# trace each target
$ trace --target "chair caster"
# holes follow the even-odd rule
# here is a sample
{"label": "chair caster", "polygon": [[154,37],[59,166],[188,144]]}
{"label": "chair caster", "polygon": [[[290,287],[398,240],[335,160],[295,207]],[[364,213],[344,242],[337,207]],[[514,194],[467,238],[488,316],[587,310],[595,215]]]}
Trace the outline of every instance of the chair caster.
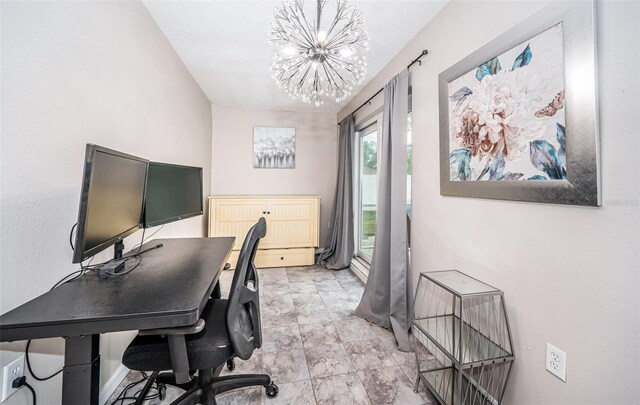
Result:
{"label": "chair caster", "polygon": [[160,383],[161,384],[157,384],[158,396],[158,397],[162,402],[166,397],[166,384]]}
{"label": "chair caster", "polygon": [[235,362],[233,358],[232,359],[228,359],[226,363],[227,369],[232,372],[235,370]]}
{"label": "chair caster", "polygon": [[278,387],[275,383],[271,382],[270,384],[265,387],[267,397],[272,397],[272,398],[277,396],[279,392],[279,388]]}

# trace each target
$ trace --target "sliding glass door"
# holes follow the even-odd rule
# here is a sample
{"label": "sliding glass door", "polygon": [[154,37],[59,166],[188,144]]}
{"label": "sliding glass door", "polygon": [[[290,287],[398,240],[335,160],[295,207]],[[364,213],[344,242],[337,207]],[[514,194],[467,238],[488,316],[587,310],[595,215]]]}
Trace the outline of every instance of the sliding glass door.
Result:
{"label": "sliding glass door", "polygon": [[[382,113],[366,121],[356,124],[356,130],[354,179],[355,238],[356,242],[354,265],[366,276],[368,276],[368,268],[371,263],[376,233],[377,203],[379,135],[382,129]],[[407,243],[410,250],[411,243],[412,191],[412,137],[411,90],[410,88],[409,107],[409,112],[407,116],[407,148],[406,152],[407,176],[406,212],[407,228]]]}
{"label": "sliding glass door", "polygon": [[358,131],[358,169],[357,173],[358,177],[357,182],[358,186],[357,227],[357,244],[356,255],[366,262],[370,264],[373,252],[376,228],[377,198],[377,174],[378,140],[379,126],[377,120],[362,129]]}

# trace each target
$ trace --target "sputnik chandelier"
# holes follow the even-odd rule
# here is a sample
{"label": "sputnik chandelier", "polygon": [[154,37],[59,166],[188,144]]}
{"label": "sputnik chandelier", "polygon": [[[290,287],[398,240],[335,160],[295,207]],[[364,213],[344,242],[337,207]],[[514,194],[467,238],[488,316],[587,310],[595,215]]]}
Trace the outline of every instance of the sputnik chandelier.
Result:
{"label": "sputnik chandelier", "polygon": [[336,13],[332,20],[323,19],[323,12],[329,0],[317,0],[315,21],[308,21],[304,8],[304,0],[283,3],[276,11],[273,22],[270,27],[270,37],[269,42],[278,46],[278,51],[274,54],[271,68],[272,76],[279,87],[283,87],[292,98],[300,97],[305,103],[313,103],[317,106],[324,104],[323,98],[330,96],[338,102],[349,96],[354,86],[361,83],[367,71],[366,56],[362,56],[358,53],[369,49],[369,39],[362,12],[346,0],[336,0]]}

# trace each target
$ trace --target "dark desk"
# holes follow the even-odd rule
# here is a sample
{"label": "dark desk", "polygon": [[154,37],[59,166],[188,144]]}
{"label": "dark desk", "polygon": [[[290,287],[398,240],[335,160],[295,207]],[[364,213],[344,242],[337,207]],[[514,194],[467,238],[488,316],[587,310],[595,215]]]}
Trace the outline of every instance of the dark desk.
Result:
{"label": "dark desk", "polygon": [[63,375],[63,404],[98,404],[100,359],[99,352],[99,333],[190,325],[196,322],[215,286],[232,249],[235,237],[210,238],[157,239],[143,245],[142,249],[162,243],[163,247],[143,254],[143,259],[139,266],[129,274],[102,278],[93,272],[44,294],[0,316],[0,342],[55,337],[65,337],[65,363]]}

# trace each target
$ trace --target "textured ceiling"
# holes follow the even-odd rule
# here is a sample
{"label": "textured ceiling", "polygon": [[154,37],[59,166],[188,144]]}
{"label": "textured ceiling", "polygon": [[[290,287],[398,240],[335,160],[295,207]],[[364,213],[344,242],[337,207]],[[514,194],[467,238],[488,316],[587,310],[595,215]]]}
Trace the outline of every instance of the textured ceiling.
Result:
{"label": "textured ceiling", "polygon": [[[227,106],[262,108],[277,110],[338,112],[350,99],[337,103],[328,99],[320,108],[291,99],[271,79],[269,69],[274,48],[267,43],[268,36],[267,32],[277,6],[282,1],[246,1],[242,0],[174,1],[143,1],[146,7],[212,103]],[[367,55],[369,66],[366,82],[354,89],[352,96],[371,78],[375,76],[403,47],[444,5],[447,1],[353,1],[363,11],[370,37],[370,49]]]}

